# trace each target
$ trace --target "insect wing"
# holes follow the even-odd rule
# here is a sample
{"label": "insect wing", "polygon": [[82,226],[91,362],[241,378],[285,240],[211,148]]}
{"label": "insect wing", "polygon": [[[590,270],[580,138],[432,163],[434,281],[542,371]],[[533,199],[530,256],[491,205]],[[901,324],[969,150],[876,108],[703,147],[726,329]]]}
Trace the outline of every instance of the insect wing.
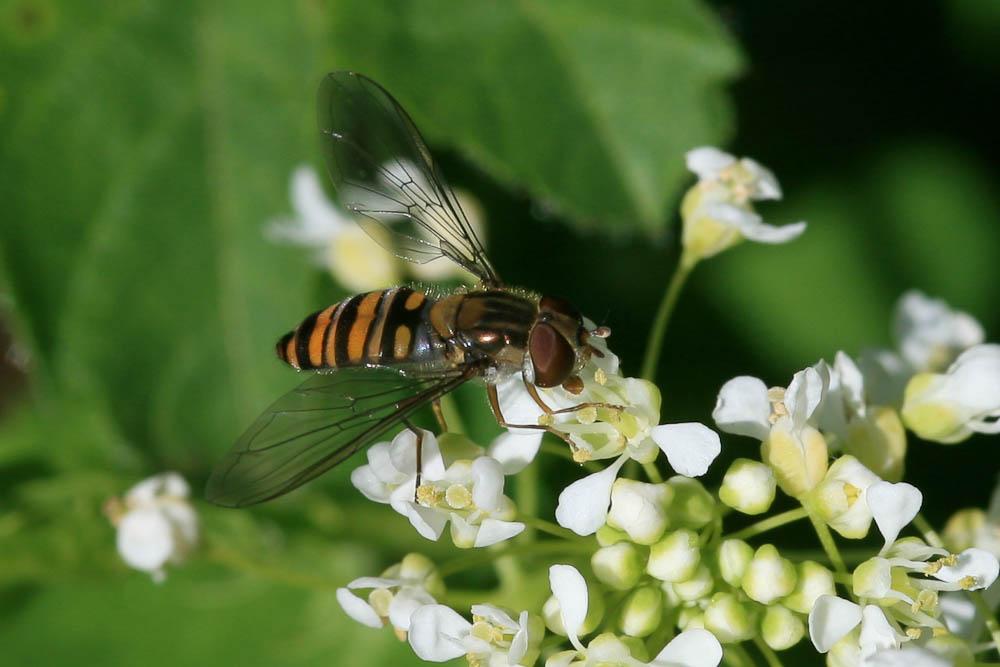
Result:
{"label": "insect wing", "polygon": [[[321,83],[318,95],[317,118],[328,169],[345,206],[359,215],[359,223],[377,241],[383,244],[387,233],[394,243],[388,249],[404,259],[418,263],[425,263],[441,257],[447,257],[490,285],[500,285],[499,277],[486,256],[484,248],[435,162],[419,132],[407,113],[387,91],[372,80],[353,72],[340,71],[328,74]],[[404,219],[411,221],[420,237],[411,235],[394,228]]]}
{"label": "insect wing", "polygon": [[399,425],[421,407],[451,391],[471,376],[466,372],[458,371],[433,377],[410,377],[386,368],[344,368],[329,374],[317,374],[280,398],[263,413],[237,441],[226,457],[217,464],[207,484],[206,495],[211,502],[227,507],[239,507],[259,503],[287,493],[335,466]]}

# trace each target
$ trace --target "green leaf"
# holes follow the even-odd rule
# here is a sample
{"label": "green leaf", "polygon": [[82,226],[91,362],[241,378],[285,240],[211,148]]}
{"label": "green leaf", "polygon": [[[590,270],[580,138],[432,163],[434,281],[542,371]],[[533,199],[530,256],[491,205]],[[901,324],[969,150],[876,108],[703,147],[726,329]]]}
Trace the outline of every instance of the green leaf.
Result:
{"label": "green leaf", "polygon": [[291,12],[284,5],[262,4],[253,12],[235,11],[240,3],[173,3],[161,6],[135,1],[118,3],[99,12],[73,2],[60,5],[49,29],[33,40],[22,40],[0,60],[0,77],[11,90],[0,123],[0,196],[6,207],[0,242],[7,282],[18,306],[23,335],[31,344],[41,379],[81,395],[107,397],[110,413],[132,443],[180,467],[213,458],[269,399],[295,380],[272,356],[273,341],[309,311],[309,267],[301,251],[272,246],[261,235],[265,221],[288,210],[287,180],[294,164],[317,154],[312,113],[315,84],[325,68],[320,58],[324,40],[308,5]]}
{"label": "green leaf", "polygon": [[660,232],[667,218],[665,205],[687,178],[682,154],[696,145],[723,142],[730,130],[730,110],[720,89],[738,73],[741,59],[736,47],[707,9],[692,0],[665,2],[631,0],[623,3],[530,0],[516,3],[457,3],[438,0],[416,4],[347,0],[336,14],[333,43],[340,67],[358,70],[376,78],[398,97],[433,143],[454,145],[497,178],[513,187],[523,187],[580,225],[618,231]]}

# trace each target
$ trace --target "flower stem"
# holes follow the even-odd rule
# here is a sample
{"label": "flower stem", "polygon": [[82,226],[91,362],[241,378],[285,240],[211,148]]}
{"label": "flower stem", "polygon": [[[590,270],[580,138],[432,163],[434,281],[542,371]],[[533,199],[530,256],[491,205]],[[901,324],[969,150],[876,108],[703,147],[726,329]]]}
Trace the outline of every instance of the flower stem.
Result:
{"label": "flower stem", "polygon": [[838,575],[839,574],[847,576],[848,574],[847,568],[829,529],[823,521],[812,512],[805,508],[823,549]]}
{"label": "flower stem", "polygon": [[657,484],[661,483],[663,479],[659,471],[654,463],[645,463],[641,465],[646,475],[652,483]]}
{"label": "flower stem", "polygon": [[807,517],[808,513],[805,508],[800,507],[792,509],[762,520],[724,537],[723,539],[747,539],[787,524]]}
{"label": "flower stem", "polygon": [[1000,651],[1000,626],[994,613],[980,591],[974,591],[969,593],[978,613],[984,618],[986,626],[998,651]]}
{"label": "flower stem", "polygon": [[753,640],[756,646],[765,659],[769,667],[783,667],[783,664],[777,655],[764,641],[760,636],[755,636]]}
{"label": "flower stem", "polygon": [[655,377],[666,329],[683,287],[695,264],[681,261],[677,265],[664,294],[660,304],[648,339],[641,371],[641,378],[652,381]]}
{"label": "flower stem", "polygon": [[326,579],[292,571],[284,570],[278,567],[252,560],[240,552],[212,544],[205,552],[206,559],[224,566],[231,570],[240,572],[264,580],[313,591],[324,590],[332,590],[338,588],[335,583]]}
{"label": "flower stem", "polygon": [[446,394],[440,398],[441,409],[448,427],[448,431],[452,433],[463,434],[467,433],[459,410],[454,397],[450,394]]}
{"label": "flower stem", "polygon": [[754,661],[744,647],[740,644],[733,643],[725,645],[724,659],[726,663],[735,667],[753,667]]}
{"label": "flower stem", "polygon": [[944,543],[940,536],[925,517],[919,512],[914,519],[914,524],[921,532],[927,543],[931,546],[939,548],[944,548]]}
{"label": "flower stem", "polygon": [[[527,516],[535,517],[538,513],[539,497],[539,463],[537,459],[521,471],[516,478],[516,495],[518,511]],[[522,541],[531,542],[536,539],[536,528],[529,524],[523,533]]]}
{"label": "flower stem", "polygon": [[571,531],[549,521],[532,516],[519,514],[515,520],[525,523],[528,526],[545,533],[570,541],[578,542],[584,539]]}

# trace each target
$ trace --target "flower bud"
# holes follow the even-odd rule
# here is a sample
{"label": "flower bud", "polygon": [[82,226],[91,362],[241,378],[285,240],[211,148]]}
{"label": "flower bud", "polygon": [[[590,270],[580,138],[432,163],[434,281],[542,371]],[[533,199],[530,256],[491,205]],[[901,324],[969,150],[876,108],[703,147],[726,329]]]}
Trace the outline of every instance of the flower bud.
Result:
{"label": "flower bud", "polygon": [[803,614],[807,614],[811,611],[816,600],[823,595],[836,596],[833,573],[828,569],[820,564],[813,561],[804,561],[798,565],[796,586],[792,593],[782,601],[783,605],[796,612]]}
{"label": "flower bud", "polygon": [[[942,533],[946,544],[950,552],[957,553],[991,539],[1000,540],[1000,536],[992,537],[992,531],[987,514],[983,510],[976,508],[971,508],[958,511],[949,518],[944,527]],[[989,549],[995,553],[1000,553],[1000,542],[996,542],[996,547]]]}
{"label": "flower bud", "polygon": [[893,482],[902,480],[907,444],[906,433],[898,413],[893,407],[869,407],[866,417],[852,419],[848,426],[847,437],[843,445],[844,452],[857,457],[859,461],[882,479]]}
{"label": "flower bud", "polygon": [[665,484],[675,493],[667,509],[668,518],[671,526],[696,530],[708,525],[716,516],[715,501],[713,497],[698,480],[678,475],[669,479]]}
{"label": "flower bud", "polygon": [[[579,635],[583,636],[593,632],[599,625],[603,618],[606,609],[603,590],[599,587],[588,582],[588,611],[583,623]],[[558,599],[553,595],[548,598],[542,608],[542,616],[546,626],[551,632],[565,637],[566,633],[563,623]]]}
{"label": "flower bud", "polygon": [[777,483],[784,492],[793,497],[800,498],[816,486],[823,478],[827,470],[828,450],[826,442],[822,434],[813,427],[806,425],[797,433],[792,429],[791,419],[782,418],[772,427],[767,439],[763,442],[761,452],[763,461],[774,470]]}
{"label": "flower bud", "polygon": [[852,585],[853,591],[856,596],[878,600],[885,598],[892,588],[893,573],[889,561],[884,558],[875,557],[863,562],[856,567],[852,574]]}
{"label": "flower bud", "polygon": [[597,579],[610,588],[617,590],[628,590],[634,587],[643,573],[642,565],[637,546],[627,541],[598,549],[592,556],[591,561],[592,568]]}
{"label": "flower bud", "polygon": [[763,604],[768,604],[791,593],[795,588],[797,577],[794,565],[779,555],[778,550],[772,545],[766,544],[757,549],[742,580],[742,589],[752,599]]}
{"label": "flower bud", "polygon": [[701,629],[705,629],[704,614],[700,607],[695,606],[693,607],[682,607],[679,612],[677,623],[678,628],[682,630],[694,629],[696,628]]}
{"label": "flower bud", "polygon": [[623,603],[619,624],[621,631],[627,635],[634,637],[645,637],[652,633],[661,623],[663,610],[663,594],[658,588],[646,586],[633,591]]}
{"label": "flower bud", "polygon": [[752,608],[746,603],[740,603],[735,596],[729,593],[716,593],[704,610],[704,620],[705,628],[714,634],[720,642],[729,643],[745,641],[753,637],[755,633],[753,614]]}
{"label": "flower bud", "polygon": [[788,649],[798,643],[803,637],[805,633],[805,627],[800,617],[782,605],[778,604],[769,606],[765,612],[761,625],[761,635],[766,644],[773,649],[779,651]]}
{"label": "flower bud", "polygon": [[719,493],[720,500],[728,506],[743,513],[753,515],[764,513],[768,510],[775,497],[776,483],[773,471],[766,464],[748,459],[741,458],[735,460],[725,474]]}
{"label": "flower bud", "polygon": [[627,533],[611,527],[606,524],[598,529],[595,536],[599,545],[603,547],[609,546],[628,539]]}
{"label": "flower bud", "polygon": [[710,570],[703,562],[698,567],[694,575],[686,581],[671,584],[675,596],[680,600],[688,602],[692,602],[706,598],[712,593],[714,586],[714,579]]}
{"label": "flower bud", "polygon": [[752,547],[741,539],[727,539],[720,545],[718,553],[718,562],[720,573],[724,581],[735,588],[741,586],[744,575],[754,555],[754,551]]}
{"label": "flower bud", "polygon": [[674,495],[674,491],[665,484],[649,484],[623,478],[614,481],[612,489],[610,510],[607,517],[607,524],[613,528],[623,530],[634,543],[649,545],[655,542],[662,536],[668,525],[666,507]]}
{"label": "flower bud", "polygon": [[647,573],[660,580],[674,583],[686,581],[694,575],[700,562],[700,547],[698,535],[690,530],[682,529],[667,534],[663,539],[652,546],[646,568]]}
{"label": "flower bud", "polygon": [[911,378],[905,390],[902,414],[904,423],[921,438],[947,444],[956,443],[966,439],[975,431],[997,432],[995,417],[1000,411],[1000,345],[978,345],[963,352],[944,374],[920,373]]}
{"label": "flower bud", "polygon": [[823,480],[811,493],[811,505],[825,522],[838,533],[850,539],[861,539],[868,533],[872,519],[872,513],[864,499],[864,494],[871,485],[880,479],[853,456],[846,455],[840,457],[832,464]]}

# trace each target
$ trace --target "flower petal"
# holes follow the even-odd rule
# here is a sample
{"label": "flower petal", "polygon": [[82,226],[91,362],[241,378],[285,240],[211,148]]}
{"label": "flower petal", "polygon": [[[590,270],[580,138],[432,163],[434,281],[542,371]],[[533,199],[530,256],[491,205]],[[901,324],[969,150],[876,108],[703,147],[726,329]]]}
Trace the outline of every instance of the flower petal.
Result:
{"label": "flower petal", "polygon": [[411,502],[399,505],[403,512],[420,535],[432,541],[438,541],[447,523],[448,516],[431,508],[427,508]]}
{"label": "flower petal", "polygon": [[620,469],[629,457],[623,454],[613,463],[603,470],[589,475],[567,486],[559,495],[556,516],[557,522],[562,526],[584,536],[593,534],[604,524],[610,502],[612,486]]}
{"label": "flower petal", "polygon": [[422,607],[415,611],[410,620],[409,643],[418,657],[427,661],[442,662],[462,656],[467,652],[461,639],[468,635],[472,626],[468,621],[452,609],[443,605],[434,604]]}
{"label": "flower petal", "polygon": [[742,228],[742,233],[745,238],[759,243],[772,244],[781,244],[789,242],[801,236],[807,228],[807,223],[803,221],[781,226],[776,226],[761,222],[747,225]]}
{"label": "flower petal", "polygon": [[712,414],[717,426],[724,432],[751,437],[762,441],[766,439],[770,429],[769,417],[771,409],[766,385],[760,379],[749,376],[738,376],[725,383],[719,392],[717,402]]}
{"label": "flower petal", "polygon": [[872,513],[874,519],[885,540],[884,550],[889,548],[896,539],[901,529],[912,521],[919,511],[922,503],[922,494],[917,488],[907,483],[892,483],[881,481],[870,486],[865,495],[865,499]]}
{"label": "flower petal", "polygon": [[992,553],[978,548],[970,548],[959,553],[955,566],[943,566],[934,576],[938,579],[950,583],[957,583],[964,579],[971,578],[975,583],[970,586],[962,586],[967,590],[980,590],[990,587],[1000,573],[1000,564]]}
{"label": "flower petal", "polygon": [[346,614],[354,620],[369,627],[376,628],[384,627],[381,619],[372,607],[366,601],[352,593],[346,588],[338,588],[336,592],[336,599]]}
{"label": "flower petal", "polygon": [[177,548],[177,541],[171,524],[162,511],[155,507],[141,507],[126,513],[118,525],[117,538],[117,550],[126,564],[133,568],[149,572],[156,572],[171,558]]}
{"label": "flower petal", "polygon": [[651,436],[666,456],[673,469],[680,474],[689,477],[696,477],[704,475],[721,450],[721,444],[718,434],[700,423],[680,423],[655,426],[651,431]]}
{"label": "flower petal", "polygon": [[862,664],[865,664],[865,660],[882,651],[899,647],[900,638],[890,624],[882,609],[875,605],[866,605],[862,611],[862,618],[860,638]]}
{"label": "flower petal", "polygon": [[586,582],[578,570],[574,566],[557,564],[550,567],[549,576],[551,590],[559,605],[561,619],[566,633],[574,647],[580,651],[584,650],[579,640],[579,635],[586,617],[589,603]]}
{"label": "flower petal", "polygon": [[472,465],[472,473],[473,479],[472,494],[473,502],[476,507],[487,512],[494,512],[499,506],[503,496],[504,482],[504,475],[501,463],[487,456],[476,458]]}
{"label": "flower petal", "polygon": [[362,493],[365,497],[374,502],[385,503],[389,502],[391,492],[388,486],[384,482],[379,479],[371,465],[365,465],[357,468],[352,471],[350,477],[351,482],[356,489]]}
{"label": "flower petal", "polygon": [[664,664],[673,667],[717,667],[721,661],[723,653],[721,645],[718,640],[711,632],[698,628],[683,631],[669,642],[657,656],[652,664],[657,665]]}
{"label": "flower petal", "polygon": [[400,589],[393,598],[389,606],[389,620],[395,628],[406,631],[410,629],[412,615],[422,606],[435,604],[436,600],[425,589],[414,586],[407,586]]}
{"label": "flower petal", "polygon": [[476,548],[487,547],[517,536],[524,530],[525,524],[518,522],[503,521],[495,519],[485,519],[480,526],[473,545]]}
{"label": "flower petal", "polygon": [[835,644],[852,630],[861,622],[862,616],[861,607],[854,603],[832,595],[823,595],[818,598],[809,614],[808,621],[810,638],[815,648],[821,653],[826,653]]}
{"label": "flower petal", "polygon": [[501,463],[505,475],[517,474],[533,461],[540,447],[543,435],[542,431],[522,431],[516,432],[507,430],[492,441],[488,449],[488,455]]}
{"label": "flower petal", "polygon": [[700,180],[714,180],[722,170],[736,162],[736,157],[715,147],[703,146],[688,151],[685,156],[687,168],[698,176]]}
{"label": "flower petal", "polygon": [[824,390],[824,380],[815,368],[809,367],[794,375],[785,392],[784,403],[792,420],[793,427],[798,430],[804,427],[822,401]]}
{"label": "flower petal", "polygon": [[361,577],[353,580],[347,584],[347,588],[352,590],[359,589],[390,588],[402,585],[403,581],[400,579],[380,577]]}

